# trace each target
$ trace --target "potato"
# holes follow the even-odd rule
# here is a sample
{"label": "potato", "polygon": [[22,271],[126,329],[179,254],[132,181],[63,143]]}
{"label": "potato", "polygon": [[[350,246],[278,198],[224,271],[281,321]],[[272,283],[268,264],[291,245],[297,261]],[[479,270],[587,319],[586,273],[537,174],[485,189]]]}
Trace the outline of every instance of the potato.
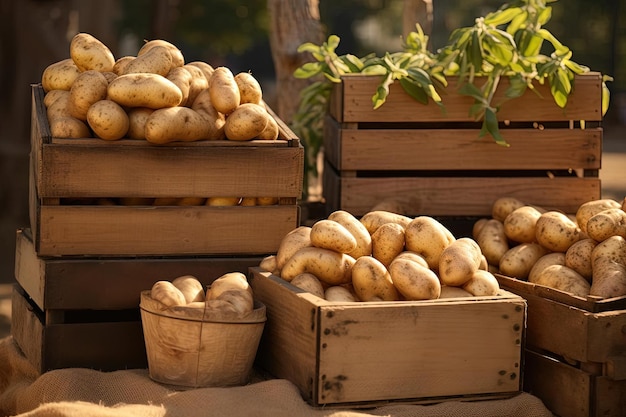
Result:
{"label": "potato", "polygon": [[205,76],[202,70],[196,66],[187,64],[183,66],[191,75],[192,77],[190,84],[189,94],[187,104],[189,106],[193,104],[200,93],[208,89],[208,80]]}
{"label": "potato", "polygon": [[505,235],[512,241],[519,243],[531,243],[536,241],[536,223],[542,213],[536,208],[532,206],[522,206],[511,212],[503,221]]}
{"label": "potato", "polygon": [[597,244],[595,240],[588,238],[579,241],[571,245],[565,254],[565,259],[564,264],[577,272],[591,283],[593,271],[592,270],[592,253]]}
{"label": "potato", "polygon": [[201,70],[206,80],[208,81],[208,80],[214,71],[214,68],[209,64],[205,62],[201,61],[193,61],[186,64],[184,65],[192,66],[197,68]]}
{"label": "potato", "polygon": [[450,286],[442,285],[441,290],[440,299],[454,298],[465,297],[473,297],[473,295],[467,291],[462,288]]}
{"label": "potato", "polygon": [[208,139],[210,127],[206,123],[202,115],[191,108],[177,106],[158,109],[153,112],[147,119],[145,123],[145,137],[147,141],[153,144],[164,144],[178,141],[189,142]]}
{"label": "potato", "polygon": [[394,259],[394,260],[399,259],[407,259],[417,263],[421,265],[426,268],[429,268],[428,264],[423,256],[415,252],[407,251],[406,250],[398,254]]}
{"label": "potato", "polygon": [[87,121],[90,127],[96,136],[105,140],[117,140],[123,138],[128,131],[130,123],[128,116],[122,107],[113,101],[109,100],[100,100],[90,106],[87,112]]}
{"label": "potato", "polygon": [[241,98],[240,92],[236,81],[233,74],[229,68],[222,66],[214,69],[208,82],[208,86],[211,94],[211,99],[216,109],[220,112],[226,115],[229,115],[239,107]]}
{"label": "potato", "polygon": [[145,107],[155,109],[178,106],[182,100],[182,92],[175,84],[166,78],[158,74],[138,73],[133,74],[127,74],[119,76],[110,83],[107,91],[109,99],[125,107]]}
{"label": "potato", "polygon": [[182,67],[172,67],[169,72],[165,75],[167,79],[171,81],[180,89],[182,94],[182,98],[180,106],[186,106],[188,101],[190,92],[191,84],[193,78],[190,72],[186,68]]}
{"label": "potato", "polygon": [[212,282],[206,292],[206,299],[209,300],[219,298],[225,291],[243,291],[252,294],[252,289],[249,284],[245,275],[240,272],[230,272],[222,275]]}
{"label": "potato", "polygon": [[536,243],[522,243],[512,247],[504,253],[500,260],[499,267],[500,272],[504,275],[522,280],[527,280],[531,270],[535,264],[542,256],[546,255],[548,251],[540,245]]}
{"label": "potato", "polygon": [[460,286],[467,282],[480,267],[482,259],[482,253],[478,244],[472,239],[467,237],[463,237],[449,244],[441,253],[438,267],[439,277],[443,285],[454,286]]}
{"label": "potato", "polygon": [[55,117],[50,122],[50,128],[51,136],[57,138],[86,138],[91,137],[91,131],[84,121],[68,116],[63,117]]}
{"label": "potato", "polygon": [[556,211],[548,211],[541,214],[536,224],[536,239],[539,244],[550,251],[557,252],[566,252],[569,247],[581,238],[581,230],[573,220],[563,213]]}
{"label": "potato", "polygon": [[440,297],[441,293],[441,284],[439,278],[433,271],[423,264],[414,261],[406,257],[397,257],[389,266],[389,272],[393,284],[402,296],[407,300],[421,300],[436,299]]}
{"label": "potato", "polygon": [[61,91],[66,94],[55,94],[56,98],[54,101],[50,100],[51,104],[47,107],[46,112],[47,117],[49,122],[56,118],[61,117],[73,117],[70,112],[70,92],[63,90],[52,90],[55,91]]}
{"label": "potato", "polygon": [[615,200],[611,199],[601,199],[589,201],[580,205],[575,215],[577,225],[581,229],[582,233],[587,234],[587,223],[590,218],[594,215],[600,212],[610,208],[620,208],[620,203]]}
{"label": "potato", "polygon": [[69,103],[69,111],[71,116],[83,121],[87,121],[87,112],[90,106],[98,101],[106,99],[107,95],[108,82],[102,73],[94,70],[90,70],[81,73],[74,82],[70,90]]}
{"label": "potato", "polygon": [[279,202],[279,198],[277,197],[256,197],[255,202],[256,200],[256,205],[263,206],[277,205]]}
{"label": "potato", "polygon": [[239,206],[256,206],[257,204],[257,198],[255,197],[242,197],[240,203],[239,201]]}
{"label": "potato", "polygon": [[296,228],[287,233],[282,239],[277,250],[276,259],[277,269],[281,270],[289,258],[290,258],[299,250],[304,247],[313,246],[310,237],[312,227],[303,225]]}
{"label": "potato", "polygon": [[69,90],[50,90],[45,94],[43,103],[47,110],[52,105],[59,99],[65,100],[69,100]]}
{"label": "potato", "polygon": [[546,254],[537,260],[531,269],[528,276],[528,282],[536,283],[538,277],[540,272],[548,266],[553,265],[565,265],[565,253],[559,252],[551,252]]}
{"label": "potato", "polygon": [[116,78],[117,78],[118,75],[111,71],[104,71],[106,72],[102,72],[102,73],[107,81],[109,83]]}
{"label": "potato", "polygon": [[70,57],[68,58],[49,65],[49,66],[44,69],[41,82],[45,92],[49,92],[53,90],[64,90],[69,91],[75,79],[80,75],[81,71]]}
{"label": "potato", "polygon": [[258,81],[251,73],[247,72],[239,72],[234,78],[239,90],[240,94],[240,104],[246,103],[261,104],[262,102],[262,90],[260,85]]}
{"label": "potato", "polygon": [[498,266],[502,257],[509,249],[509,243],[504,231],[504,225],[501,221],[494,219],[488,219],[482,226],[476,237],[476,241],[479,245],[490,266],[491,265]]}
{"label": "potato", "polygon": [[268,255],[262,259],[259,265],[260,268],[264,270],[272,273],[277,275],[281,274],[277,267],[277,259],[276,255]]}
{"label": "potato", "polygon": [[406,227],[405,232],[405,244],[406,250],[415,252],[423,256],[432,270],[436,272],[439,267],[439,262],[441,254],[446,247],[450,245],[452,239],[451,234],[443,225],[433,218],[428,216],[418,216],[411,221]]}
{"label": "potato", "polygon": [[112,69],[112,72],[118,76],[122,75],[126,73],[125,70],[126,66],[131,62],[137,58],[134,56],[125,56],[117,59]]}
{"label": "potato", "polygon": [[208,89],[205,89],[198,94],[191,106],[191,108],[199,113],[203,118],[208,129],[208,135],[207,139],[212,140],[220,140],[225,139],[224,124],[225,126],[225,116],[221,113],[220,113],[213,107]]}
{"label": "potato", "polygon": [[398,292],[386,267],[382,263],[372,256],[364,256],[357,259],[353,264],[351,273],[352,277],[352,285],[355,293],[360,301],[395,301],[399,299]]}
{"label": "potato", "polygon": [[154,109],[147,108],[143,107],[139,107],[135,108],[131,108],[127,113],[129,118],[129,129],[127,134],[129,138],[136,139],[145,139],[145,126],[147,121],[149,117],[154,111]]}
{"label": "potato", "polygon": [[472,231],[472,236],[476,241],[478,235],[482,229],[489,219],[487,218],[480,218],[473,224]]}
{"label": "potato", "polygon": [[474,296],[496,296],[499,290],[499,283],[493,274],[487,271],[478,269],[473,275],[472,278],[465,283],[461,288]]}
{"label": "potato", "polygon": [[204,287],[196,277],[192,275],[184,275],[176,278],[172,281],[172,284],[181,291],[185,298],[186,303],[190,303],[200,301],[205,301],[205,292]]}
{"label": "potato", "polygon": [[176,199],[175,205],[180,206],[200,206],[205,205],[206,201],[206,198],[200,197],[182,197]]}
{"label": "potato", "polygon": [[146,42],[139,50],[136,57],[140,57],[158,47],[163,47],[168,51],[170,55],[170,59],[172,67],[182,67],[185,63],[184,57],[182,53],[176,46],[169,42],[161,39],[154,39]]}
{"label": "potato", "polygon": [[265,115],[267,122],[265,129],[256,136],[255,139],[264,140],[278,140],[280,132],[278,124],[274,118],[266,110]]}
{"label": "potato", "polygon": [[349,230],[339,223],[335,221],[327,219],[323,219],[314,223],[311,228],[310,237],[312,245],[316,247],[328,249],[343,253],[349,253],[356,249],[357,243],[355,237],[351,234]]}
{"label": "potato", "polygon": [[210,197],[206,199],[205,205],[210,206],[237,206],[239,203],[241,199],[240,197],[227,197],[224,196],[220,197]]}
{"label": "potato", "polygon": [[612,208],[604,210],[595,214],[587,221],[586,229],[588,237],[599,242],[603,241],[612,236],[618,235],[626,238],[626,213],[621,208]]}
{"label": "potato", "polygon": [[296,276],[305,272],[309,272],[313,274],[326,284],[333,285],[339,285],[351,282],[351,269],[355,262],[354,258],[348,255],[327,249],[308,246],[301,248],[288,259],[281,270],[281,277],[287,281],[291,281]]}
{"label": "potato", "polygon": [[[247,141],[255,138],[264,131],[268,123],[267,112],[264,108],[258,105],[250,103],[246,103],[239,106],[227,116],[224,126],[224,132],[227,139],[238,141]],[[217,110],[220,111],[215,102],[214,95],[209,87],[212,102]]]}
{"label": "potato", "polygon": [[127,64],[124,68],[123,75],[137,73],[147,73],[158,74],[162,76],[166,76],[172,67],[172,58],[168,49],[162,46],[155,46],[144,53],[138,56]]}
{"label": "potato", "polygon": [[324,297],[327,301],[334,302],[357,302],[359,301],[355,295],[350,290],[343,286],[331,286],[326,289],[324,293]]}
{"label": "potato", "polygon": [[229,290],[221,293],[218,297],[205,300],[205,307],[207,311],[207,314],[211,314],[211,311],[217,311],[221,313],[227,313],[232,314],[239,318],[244,317],[249,314],[254,310],[254,300],[251,292],[243,290]]}
{"label": "potato", "polygon": [[86,33],[77,33],[72,39],[70,43],[70,56],[80,71],[96,70],[101,72],[112,71],[115,63],[115,59],[109,48],[99,40],[90,34]]}
{"label": "potato", "polygon": [[303,290],[321,298],[325,298],[325,292],[323,286],[321,282],[314,274],[308,273],[303,273],[298,275],[291,280],[291,284]]}
{"label": "potato", "polygon": [[385,211],[379,210],[377,211],[371,211],[362,216],[360,220],[365,227],[371,235],[382,225],[386,223],[395,223],[399,224],[404,228],[411,222],[411,218],[403,215]]}
{"label": "potato", "polygon": [[590,289],[589,294],[595,296],[607,298],[626,296],[626,265],[607,258],[598,258],[593,265],[593,278]]}
{"label": "potato", "polygon": [[545,286],[570,293],[576,296],[585,297],[590,294],[590,283],[582,276],[572,269],[564,265],[551,265],[543,269],[536,277],[536,284]]}
{"label": "potato", "polygon": [[151,297],[155,300],[160,302],[165,308],[174,306],[185,305],[186,301],[184,294],[176,287],[169,281],[161,280],[154,283],[151,289]]}
{"label": "potato", "polygon": [[371,236],[372,244],[372,256],[378,260],[387,267],[397,255],[404,251],[405,245],[405,232],[403,227],[396,223],[385,223],[378,228]]}
{"label": "potato", "polygon": [[514,197],[507,196],[498,198],[492,205],[492,218],[501,221],[499,222],[504,222],[507,216],[515,210],[526,205],[525,203],[518,199]]}
{"label": "potato", "polygon": [[372,238],[365,226],[354,216],[349,212],[342,210],[335,210],[327,216],[328,220],[333,220],[340,224],[348,230],[356,240],[357,245],[355,249],[346,253],[356,259],[362,256],[372,255]]}
{"label": "potato", "polygon": [[598,243],[592,252],[592,265],[601,258],[606,258],[617,263],[626,264],[626,239],[620,236],[613,236],[603,241]]}

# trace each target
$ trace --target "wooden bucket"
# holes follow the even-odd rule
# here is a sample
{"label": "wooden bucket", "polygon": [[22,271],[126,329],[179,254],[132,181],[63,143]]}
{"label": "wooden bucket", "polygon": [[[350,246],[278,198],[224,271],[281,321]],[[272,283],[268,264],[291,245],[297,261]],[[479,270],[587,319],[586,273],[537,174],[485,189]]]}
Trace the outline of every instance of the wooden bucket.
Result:
{"label": "wooden bucket", "polygon": [[141,292],[140,307],[150,378],[161,383],[189,388],[234,386],[246,384],[250,375],[266,319],[266,307],[261,303],[255,300],[255,308],[248,316],[234,319],[232,315],[212,312],[205,317],[205,311],[201,309],[181,306],[161,310],[162,305],[150,297],[150,290]]}

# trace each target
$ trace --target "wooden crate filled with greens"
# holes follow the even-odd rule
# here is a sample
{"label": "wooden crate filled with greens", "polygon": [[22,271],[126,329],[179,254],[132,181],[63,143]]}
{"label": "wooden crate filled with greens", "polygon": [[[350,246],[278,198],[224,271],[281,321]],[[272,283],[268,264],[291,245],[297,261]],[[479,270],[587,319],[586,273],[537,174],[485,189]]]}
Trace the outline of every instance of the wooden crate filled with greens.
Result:
{"label": "wooden crate filled with greens", "polygon": [[337,55],[340,38],[331,35],[322,45],[303,44],[299,51],[310,52],[314,59],[297,70],[296,77],[316,79],[303,93],[294,129],[306,140],[307,160],[310,164],[316,159],[311,155],[324,150],[323,193],[328,211],[343,209],[360,216],[374,208],[385,208],[411,215],[460,216],[484,216],[490,213],[491,204],[501,195],[508,195],[570,213],[583,203],[601,196],[602,119],[608,104],[607,76],[574,62],[571,50],[544,28],[551,15],[551,8],[532,0],[516,5],[507,5],[476,20],[474,26],[459,28],[452,33],[446,46],[434,53],[428,50],[428,39],[419,26],[405,38],[403,51],[380,56],[370,55],[360,58],[350,54]]}

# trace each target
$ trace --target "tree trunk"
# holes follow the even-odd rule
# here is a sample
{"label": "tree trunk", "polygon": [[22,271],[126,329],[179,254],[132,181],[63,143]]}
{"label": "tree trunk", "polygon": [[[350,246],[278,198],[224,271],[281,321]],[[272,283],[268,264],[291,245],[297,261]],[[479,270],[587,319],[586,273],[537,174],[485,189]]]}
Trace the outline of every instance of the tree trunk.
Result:
{"label": "tree trunk", "polygon": [[323,32],[319,17],[319,5],[318,0],[268,0],[268,9],[270,17],[270,42],[276,77],[277,103],[276,113],[285,123],[289,124],[298,107],[300,91],[312,81],[293,78],[294,71],[303,64],[310,61],[312,57],[297,52],[297,48],[303,43],[308,42],[319,44],[323,43]]}
{"label": "tree trunk", "polygon": [[416,29],[416,24],[420,25],[425,34],[429,34],[432,32],[433,16],[433,0],[404,0],[403,17],[403,33],[404,37]]}

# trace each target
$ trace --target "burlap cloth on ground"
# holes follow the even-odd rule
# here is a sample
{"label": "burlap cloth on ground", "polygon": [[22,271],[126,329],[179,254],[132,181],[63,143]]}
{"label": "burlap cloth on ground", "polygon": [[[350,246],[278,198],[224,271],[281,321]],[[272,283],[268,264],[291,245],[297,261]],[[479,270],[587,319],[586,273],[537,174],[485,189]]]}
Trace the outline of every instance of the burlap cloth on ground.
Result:
{"label": "burlap cloth on ground", "polygon": [[111,372],[103,372],[87,369],[66,369],[50,371],[40,376],[21,352],[11,337],[0,339],[0,416],[88,417],[92,416],[113,417],[192,417],[196,416],[313,417],[361,417],[365,416],[430,417],[545,417],[553,416],[538,398],[526,393],[522,393],[510,399],[472,402],[453,401],[432,405],[408,405],[404,404],[388,405],[373,409],[358,409],[342,410],[334,408],[315,408],[308,405],[302,398],[296,386],[284,379],[261,380],[245,386],[229,388],[207,388],[177,391],[154,382],[149,377],[147,369],[126,370]]}

